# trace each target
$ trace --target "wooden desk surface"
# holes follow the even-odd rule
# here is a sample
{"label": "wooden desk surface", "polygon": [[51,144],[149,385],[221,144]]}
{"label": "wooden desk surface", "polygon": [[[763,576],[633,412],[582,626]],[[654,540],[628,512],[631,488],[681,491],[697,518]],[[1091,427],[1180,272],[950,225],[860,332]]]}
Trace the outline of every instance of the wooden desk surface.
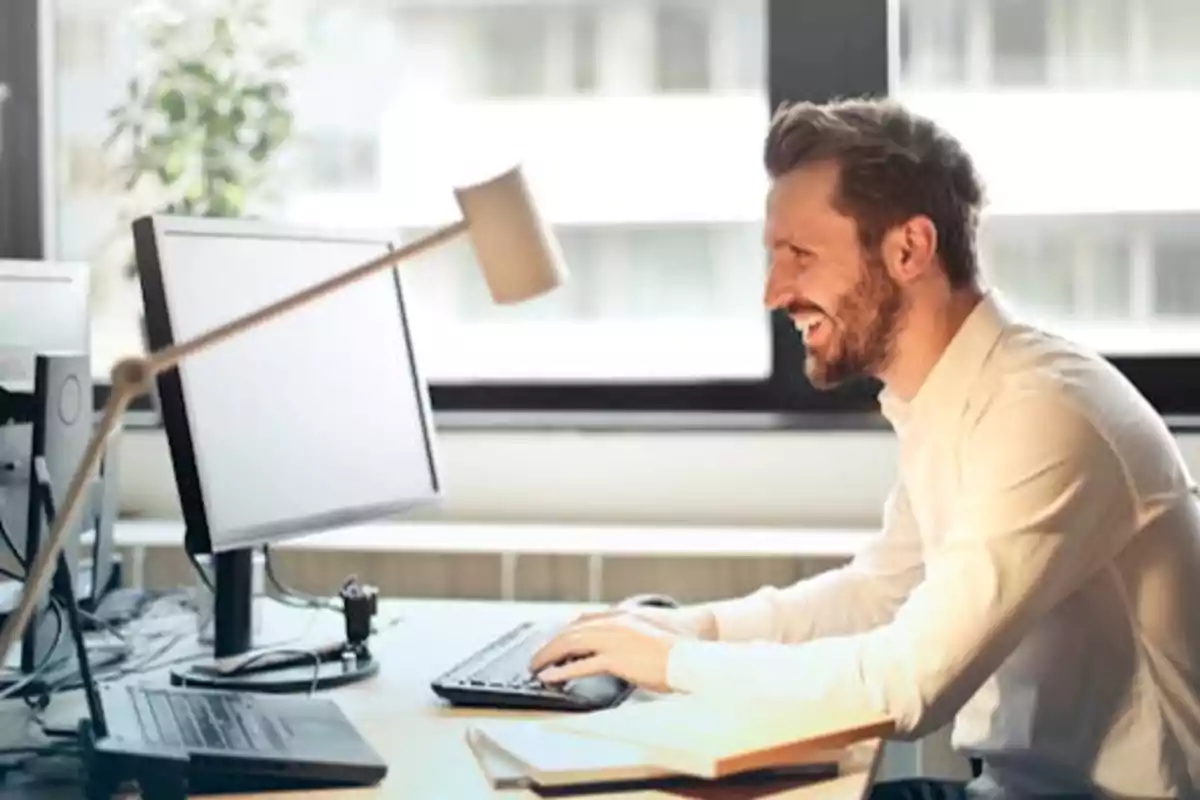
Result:
{"label": "wooden desk surface", "polygon": [[[381,786],[368,790],[305,792],[301,796],[313,798],[403,798],[407,800],[469,800],[476,798],[531,800],[540,796],[526,791],[494,791],[486,780],[464,738],[468,721],[488,717],[513,716],[516,712],[456,709],[446,706],[429,689],[430,680],[509,627],[526,618],[566,618],[584,607],[561,604],[513,603],[458,601],[387,601],[381,604],[379,619],[383,624],[399,615],[403,620],[380,635],[373,647],[383,664],[376,680],[330,692],[390,765],[388,777]],[[846,774],[832,781],[773,790],[740,788],[702,797],[785,800],[846,800],[865,797],[883,749],[879,743],[868,743],[847,754]],[[603,795],[618,800],[642,800],[685,797],[680,792],[648,791]],[[336,615],[325,613],[331,625],[340,622]],[[701,797],[690,791],[686,797]]]}

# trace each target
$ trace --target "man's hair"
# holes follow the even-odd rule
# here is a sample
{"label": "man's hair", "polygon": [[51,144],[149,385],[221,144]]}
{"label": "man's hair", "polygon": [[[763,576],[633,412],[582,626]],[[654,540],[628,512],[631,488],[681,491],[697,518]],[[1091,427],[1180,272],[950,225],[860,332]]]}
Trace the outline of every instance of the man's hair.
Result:
{"label": "man's hair", "polygon": [[884,99],[851,99],[822,104],[807,102],[784,104],[773,116],[765,143],[764,162],[772,180],[811,163],[834,161],[840,169],[833,207],[856,221],[861,242],[868,250],[877,247],[888,229],[916,215],[926,215],[937,229],[937,253],[952,286],[965,286],[977,279],[976,235],[980,211],[984,201],[984,188],[969,155],[958,141],[928,119],[907,111],[897,102]]}

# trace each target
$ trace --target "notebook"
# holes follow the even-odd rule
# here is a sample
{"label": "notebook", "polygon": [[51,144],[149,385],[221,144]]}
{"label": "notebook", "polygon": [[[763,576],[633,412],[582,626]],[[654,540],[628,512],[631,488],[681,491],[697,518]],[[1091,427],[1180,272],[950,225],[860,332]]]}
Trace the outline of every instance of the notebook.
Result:
{"label": "notebook", "polygon": [[[640,788],[666,788],[690,786],[712,782],[653,763],[643,748],[625,743],[549,730],[537,721],[489,720],[472,724],[467,731],[467,741],[494,789],[536,789],[542,794],[592,793]],[[819,753],[813,750],[801,762],[741,773],[730,778],[740,784],[788,783],[793,786],[804,780],[822,780],[837,776],[840,753]]]}
{"label": "notebook", "polygon": [[670,771],[705,778],[719,778],[748,771],[824,758],[853,744],[891,735],[895,728],[893,721],[873,710],[820,703],[749,702],[697,695],[679,695],[648,703],[629,705],[583,714],[551,718],[534,723],[547,732],[576,735],[603,741],[609,746],[628,745],[640,751],[647,762]]}

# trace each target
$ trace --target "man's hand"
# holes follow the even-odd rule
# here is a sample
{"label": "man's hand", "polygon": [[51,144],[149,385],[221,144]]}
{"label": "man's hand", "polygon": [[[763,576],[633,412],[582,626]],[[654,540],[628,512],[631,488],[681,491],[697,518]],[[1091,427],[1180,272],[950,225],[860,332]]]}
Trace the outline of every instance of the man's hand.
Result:
{"label": "man's hand", "polygon": [[[546,683],[557,683],[598,674],[609,674],[651,691],[668,691],[667,669],[671,646],[681,635],[636,614],[613,612],[602,612],[584,617],[567,627],[537,652],[531,661],[530,670]],[[667,619],[664,615],[655,614],[650,616]]]}

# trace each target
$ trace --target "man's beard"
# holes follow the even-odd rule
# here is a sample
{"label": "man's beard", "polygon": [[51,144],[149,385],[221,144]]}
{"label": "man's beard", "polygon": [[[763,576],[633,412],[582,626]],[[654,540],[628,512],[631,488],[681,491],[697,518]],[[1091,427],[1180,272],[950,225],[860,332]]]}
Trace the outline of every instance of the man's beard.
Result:
{"label": "man's beard", "polygon": [[836,308],[830,311],[828,340],[819,353],[810,349],[806,354],[805,371],[810,382],[818,389],[830,389],[852,379],[881,373],[891,360],[905,300],[902,290],[889,275],[881,259],[869,255],[857,284],[839,300]]}

